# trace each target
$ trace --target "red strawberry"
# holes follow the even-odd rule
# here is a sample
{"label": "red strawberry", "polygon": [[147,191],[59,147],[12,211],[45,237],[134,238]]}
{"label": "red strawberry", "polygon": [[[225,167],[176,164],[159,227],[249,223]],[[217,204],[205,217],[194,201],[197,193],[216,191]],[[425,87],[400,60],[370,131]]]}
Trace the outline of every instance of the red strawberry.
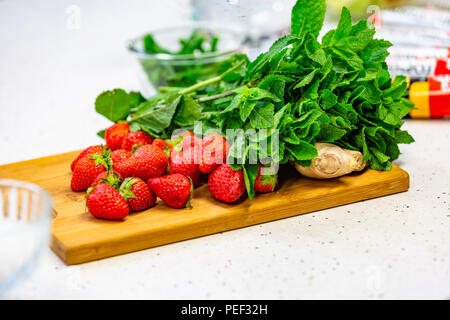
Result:
{"label": "red strawberry", "polygon": [[72,163],[71,165],[71,169],[73,172],[78,161],[82,158],[87,155],[94,154],[101,154],[102,152],[102,146],[100,145],[93,145],[95,146],[91,146],[82,151]]}
{"label": "red strawberry", "polygon": [[230,147],[226,139],[219,135],[215,134],[216,135],[209,135],[203,138],[202,147],[202,155],[201,160],[199,164],[199,168],[202,173],[209,173],[213,171],[222,164],[226,162],[227,154]]}
{"label": "red strawberry", "polygon": [[187,153],[181,152],[177,152],[176,150],[172,150],[169,162],[169,174],[173,174],[177,173],[182,174],[191,178],[194,187],[198,185],[200,177],[200,172],[198,168],[198,165],[194,162],[194,158],[192,156],[189,152],[192,149],[188,149]]}
{"label": "red strawberry", "polygon": [[260,193],[266,193],[273,192],[277,186],[277,178],[278,180],[277,174],[269,175],[261,175],[262,171],[264,167],[261,165],[257,176],[255,180],[254,188],[255,192]]}
{"label": "red strawberry", "polygon": [[192,198],[193,190],[193,186],[189,178],[181,174],[172,174],[161,177],[153,178],[148,180],[147,183],[151,191],[155,193],[161,200],[169,206],[173,208],[177,208],[190,207],[190,199]]}
{"label": "red strawberry", "polygon": [[221,165],[209,176],[208,183],[208,187],[212,195],[215,199],[230,203],[234,202],[242,196],[246,190],[244,179],[243,171],[242,169],[237,171],[233,170],[227,163]]}
{"label": "red strawberry", "polygon": [[120,149],[113,151],[110,156],[113,163],[113,168],[116,172],[118,170],[116,169],[119,163],[123,162],[129,158],[130,158],[132,154],[128,151],[123,149]]}
{"label": "red strawberry", "polygon": [[110,160],[109,155],[110,151],[108,150],[101,154],[95,154],[87,155],[78,161],[76,165],[72,176],[71,183],[71,187],[73,191],[83,191],[90,187],[95,178],[101,173],[108,170],[110,164]]}
{"label": "red strawberry", "polygon": [[122,197],[118,191],[108,184],[102,183],[97,186],[90,191],[87,197],[87,207],[89,211],[94,217],[98,218],[114,220],[119,220],[125,218],[129,213],[129,208],[126,200]]}
{"label": "red strawberry", "polygon": [[123,149],[119,149],[112,152],[111,153],[111,160],[114,162],[122,162],[128,159],[132,155],[131,152],[128,151]]}
{"label": "red strawberry", "polygon": [[183,140],[181,146],[181,150],[185,153],[190,152],[190,156],[194,159],[195,163],[198,164],[200,163],[202,148],[202,144],[203,140],[199,137],[195,136],[186,136]]}
{"label": "red strawberry", "polygon": [[150,145],[145,145],[140,147],[133,153],[131,157],[124,161],[119,163],[115,166],[115,170],[124,178],[129,177],[138,177],[145,181],[153,177],[157,177],[161,176],[166,172],[168,164],[168,157],[165,152],[156,146]]}
{"label": "red strawberry", "polygon": [[124,181],[120,187],[119,193],[127,200],[130,210],[131,211],[139,211],[147,209],[154,205],[156,201],[156,197],[150,190],[146,183],[142,180],[138,178],[134,178],[128,177]]}
{"label": "red strawberry", "polygon": [[162,139],[155,139],[152,144],[162,149],[162,150],[166,150],[163,148],[166,147],[170,150],[174,149],[173,148],[173,146],[169,143]]}
{"label": "red strawberry", "polygon": [[135,146],[137,147],[149,144],[152,144],[154,138],[147,133],[143,131],[133,131],[128,133],[127,137],[123,140],[122,149],[124,149],[130,152],[132,151]]}
{"label": "red strawberry", "polygon": [[128,123],[124,122],[118,122],[113,125],[106,130],[105,135],[105,140],[108,147],[113,151],[121,148],[124,140],[127,136],[129,132],[129,127]]}
{"label": "red strawberry", "polygon": [[112,171],[105,171],[101,173],[94,179],[94,180],[91,185],[92,188],[101,183],[106,183],[112,186],[116,189],[119,189],[122,180],[121,176],[117,173]]}

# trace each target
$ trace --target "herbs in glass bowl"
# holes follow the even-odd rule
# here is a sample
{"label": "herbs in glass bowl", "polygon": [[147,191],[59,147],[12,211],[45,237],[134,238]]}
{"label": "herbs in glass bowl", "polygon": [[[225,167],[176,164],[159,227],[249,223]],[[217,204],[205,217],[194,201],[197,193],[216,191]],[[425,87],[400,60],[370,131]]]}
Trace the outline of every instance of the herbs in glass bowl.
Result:
{"label": "herbs in glass bowl", "polygon": [[158,88],[166,86],[175,87],[187,87],[199,81],[213,77],[221,73],[224,62],[231,56],[242,51],[245,39],[244,33],[237,29],[216,26],[210,23],[193,23],[189,25],[158,30],[144,35],[129,42],[128,49],[136,55],[141,66],[152,86]]}

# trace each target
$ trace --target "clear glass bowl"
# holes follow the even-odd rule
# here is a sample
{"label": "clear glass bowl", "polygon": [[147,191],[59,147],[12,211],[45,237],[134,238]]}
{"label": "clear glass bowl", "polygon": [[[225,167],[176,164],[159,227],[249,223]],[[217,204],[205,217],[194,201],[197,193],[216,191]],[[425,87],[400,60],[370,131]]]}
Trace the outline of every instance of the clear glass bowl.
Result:
{"label": "clear glass bowl", "polygon": [[156,42],[162,47],[172,51],[177,51],[180,47],[179,40],[188,38],[194,30],[201,30],[207,39],[218,35],[217,51],[195,54],[190,54],[178,55],[161,53],[155,54],[149,54],[144,51],[143,42],[143,36],[128,41],[127,46],[128,50],[136,56],[146,76],[148,82],[155,88],[162,86],[173,86],[182,87],[192,85],[186,78],[180,80],[177,76],[181,72],[187,71],[191,73],[199,75],[206,74],[210,75],[209,71],[214,70],[220,62],[225,60],[235,53],[239,53],[244,51],[246,39],[245,34],[239,26],[230,27],[220,26],[212,23],[198,22],[187,25],[156,30],[150,32],[153,36]]}
{"label": "clear glass bowl", "polygon": [[26,182],[4,179],[0,179],[0,295],[8,289],[21,278],[35,268],[39,257],[42,250],[48,246],[50,231],[52,208],[52,200],[50,195],[45,191],[36,185]]}

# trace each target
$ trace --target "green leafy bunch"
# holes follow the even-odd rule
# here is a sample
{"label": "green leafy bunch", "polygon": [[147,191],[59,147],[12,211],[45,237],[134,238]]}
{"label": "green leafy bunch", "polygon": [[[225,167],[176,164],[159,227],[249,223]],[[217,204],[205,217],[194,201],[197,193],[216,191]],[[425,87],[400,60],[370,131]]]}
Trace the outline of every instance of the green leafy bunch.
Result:
{"label": "green leafy bunch", "polygon": [[[96,110],[114,121],[126,119],[135,130],[144,130],[155,136],[168,137],[173,130],[180,128],[192,129],[195,121],[201,121],[203,131],[215,128],[226,134],[228,129],[265,130],[266,136],[256,141],[250,136],[241,136],[234,140],[229,140],[232,145],[228,161],[234,169],[243,169],[249,197],[254,197],[253,185],[260,165],[250,162],[250,154],[256,154],[259,159],[267,159],[278,164],[294,162],[303,166],[309,166],[313,158],[317,157],[316,142],[329,142],[347,149],[361,151],[373,170],[390,170],[393,162],[400,154],[398,144],[414,142],[413,138],[405,131],[401,130],[403,117],[413,108],[413,104],[405,98],[407,94],[406,78],[401,76],[391,79],[385,61],[390,43],[384,40],[374,39],[375,29],[365,19],[353,25],[349,11],[343,8],[337,28],[326,33],[320,44],[318,36],[323,24],[326,8],[324,0],[310,1],[298,0],[292,10],[292,22],[291,33],[277,40],[270,49],[251,62],[243,55],[233,56],[222,65],[219,75],[206,80],[202,80],[187,88],[165,88],[149,99],[136,99],[136,93],[130,93],[128,106],[121,108],[117,99],[108,100],[106,109],[103,103],[105,98],[97,98]],[[106,91],[107,98],[115,93]],[[278,142],[276,147],[272,147],[273,140]],[[270,147],[262,148],[262,142]]]}

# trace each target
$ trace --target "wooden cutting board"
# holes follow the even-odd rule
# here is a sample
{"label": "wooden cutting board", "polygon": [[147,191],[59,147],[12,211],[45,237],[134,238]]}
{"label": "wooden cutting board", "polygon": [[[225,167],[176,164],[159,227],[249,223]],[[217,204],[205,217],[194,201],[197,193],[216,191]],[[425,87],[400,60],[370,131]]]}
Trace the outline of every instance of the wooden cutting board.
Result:
{"label": "wooden cutting board", "polygon": [[72,152],[16,163],[0,166],[0,178],[8,178],[28,181],[39,185],[49,191],[53,197],[56,216],[53,221],[51,248],[67,264],[77,264],[215,233],[262,223],[359,201],[405,191],[409,188],[409,174],[395,165],[390,172],[381,172],[370,170],[327,181],[304,178],[288,165],[280,174],[280,188],[275,193],[258,195],[251,201],[243,199],[232,205],[216,201],[210,195],[205,181],[201,186],[195,189],[192,203],[193,209],[173,209],[158,201],[157,205],[146,211],[131,214],[123,221],[109,221],[96,219],[86,212],[84,194],[72,192],[70,188],[71,173],[70,164],[79,152]]}

